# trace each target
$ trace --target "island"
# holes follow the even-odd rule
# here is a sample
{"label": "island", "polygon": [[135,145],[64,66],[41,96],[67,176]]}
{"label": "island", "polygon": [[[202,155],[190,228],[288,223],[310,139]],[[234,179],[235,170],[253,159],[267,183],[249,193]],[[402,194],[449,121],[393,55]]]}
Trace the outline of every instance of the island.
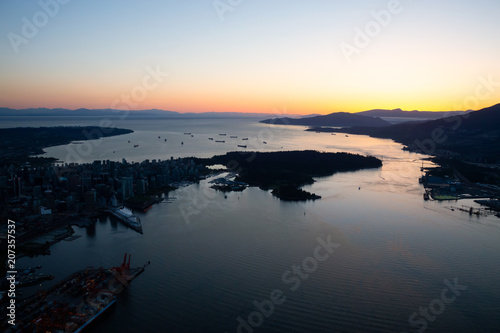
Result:
{"label": "island", "polygon": [[272,190],[273,195],[283,200],[296,201],[301,201],[319,199],[319,196],[300,189],[303,185],[312,184],[314,181],[313,177],[324,177],[339,172],[353,171],[370,168],[378,168],[382,166],[382,161],[375,157],[342,152],[338,153],[321,152],[310,150],[300,151],[258,152],[231,152],[206,159],[195,159],[196,164],[213,165],[220,164],[225,165],[228,170],[237,173],[236,181],[247,183],[251,186],[257,186],[264,190]]}

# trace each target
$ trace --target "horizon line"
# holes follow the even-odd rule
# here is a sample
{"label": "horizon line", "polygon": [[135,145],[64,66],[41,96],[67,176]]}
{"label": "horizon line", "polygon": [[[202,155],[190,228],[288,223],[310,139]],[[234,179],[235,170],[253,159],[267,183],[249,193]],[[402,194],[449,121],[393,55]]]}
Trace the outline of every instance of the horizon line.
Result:
{"label": "horizon line", "polygon": [[[7,109],[16,111],[44,109],[54,111],[58,110],[73,111],[83,110],[94,111],[128,112],[138,112],[153,111],[174,113],[182,115],[183,114],[237,114],[260,115],[258,114],[267,115],[294,115],[298,116],[315,115],[326,115],[334,113],[351,113],[353,114],[370,111],[391,111],[414,112],[431,112],[435,113],[444,112],[462,112],[477,111],[481,109],[475,110],[420,110],[416,109],[410,110],[405,110],[401,108],[374,108],[358,111],[335,111],[327,113],[303,113],[271,112],[258,112],[236,111],[175,111],[155,108],[147,109],[130,109],[98,108],[89,108],[83,107],[72,109],[61,107],[56,107],[52,108],[48,107],[14,108],[8,107],[0,106],[0,109]],[[496,105],[494,104],[488,107]]]}

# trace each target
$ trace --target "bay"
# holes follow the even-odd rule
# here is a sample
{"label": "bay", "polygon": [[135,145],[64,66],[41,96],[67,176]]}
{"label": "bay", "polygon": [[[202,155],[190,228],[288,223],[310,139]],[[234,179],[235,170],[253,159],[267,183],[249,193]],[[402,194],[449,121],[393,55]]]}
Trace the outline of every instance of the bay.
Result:
{"label": "bay", "polygon": [[[254,332],[415,332],[426,325],[426,332],[499,332],[500,290],[498,284],[500,273],[500,220],[494,216],[480,217],[449,210],[450,206],[477,205],[469,200],[437,202],[422,200],[423,189],[418,182],[423,156],[401,150],[402,146],[392,141],[360,136],[305,132],[303,127],[273,126],[256,123],[254,119],[204,119],[134,120],[113,121],[115,126],[135,130],[132,134],[91,141],[90,149],[85,152],[83,143],[47,148],[45,154],[69,163],[76,157],[68,153],[81,147],[80,163],[101,159],[137,161],[192,156],[206,157],[239,149],[266,151],[309,149],[369,154],[383,159],[383,168],[334,175],[318,179],[305,189],[321,195],[321,200],[298,203],[283,202],[257,187],[225,195],[208,188],[208,180],[170,192],[173,201],[156,205],[144,213],[137,213],[143,222],[144,234],[140,235],[106,218],[90,229],[75,229],[82,237],[71,242],[60,242],[52,247],[50,256],[20,259],[18,265],[24,267],[42,265],[44,273],[56,275],[56,280],[43,284],[42,289],[87,266],[108,267],[119,265],[125,252],[132,253],[132,264],[152,263],[118,298],[117,306],[93,327],[94,332],[248,332],[242,321]],[[442,292],[454,279],[467,288],[458,295],[447,292],[456,299],[439,308]],[[340,245],[332,251],[324,261],[313,261],[315,249],[328,239]],[[46,124],[81,125],[99,125],[99,119],[48,119]],[[264,307],[275,289],[282,293],[281,303],[259,316],[257,303]],[[301,275],[293,274],[294,266],[305,266],[309,271],[301,270]],[[427,318],[419,311],[433,306]],[[237,147],[247,138],[247,149]],[[209,137],[227,141],[216,144]],[[289,280],[299,276],[300,285]],[[408,320],[415,311],[414,325]],[[32,126],[43,126],[44,121],[38,121]],[[23,126],[30,126],[29,121],[22,120]],[[10,120],[9,126],[16,126],[15,120]]]}

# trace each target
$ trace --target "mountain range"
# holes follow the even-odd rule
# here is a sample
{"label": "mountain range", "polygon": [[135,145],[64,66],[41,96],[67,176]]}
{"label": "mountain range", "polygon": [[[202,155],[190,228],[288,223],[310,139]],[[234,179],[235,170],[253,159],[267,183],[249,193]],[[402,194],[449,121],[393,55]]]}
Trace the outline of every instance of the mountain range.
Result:
{"label": "mountain range", "polygon": [[392,139],[405,145],[411,150],[433,155],[440,155],[448,157],[465,158],[472,161],[492,163],[500,163],[500,103],[493,106],[464,114],[433,120],[421,122],[409,122],[382,127],[371,126],[373,127],[360,126],[339,129],[329,128],[311,128],[310,131],[333,132],[366,135],[374,137]]}
{"label": "mountain range", "polygon": [[124,117],[145,118],[229,118],[233,118],[237,117],[242,118],[257,118],[261,119],[265,117],[270,117],[276,115],[271,113],[267,114],[257,113],[222,112],[183,113],[172,111],[168,111],[156,109],[138,110],[95,109],[88,109],[82,108],[74,110],[59,108],[49,109],[51,108],[36,108],[22,109],[0,108],[0,116],[28,116],[33,117],[38,116],[42,117],[49,116],[80,117],[119,117],[123,119]]}
{"label": "mountain range", "polygon": [[337,127],[354,127],[358,126],[375,127],[381,127],[390,126],[393,122],[383,118],[401,118],[398,122],[411,121],[418,121],[434,119],[438,119],[450,116],[465,114],[467,112],[461,111],[438,112],[428,111],[404,111],[400,109],[389,110],[381,109],[376,109],[355,113],[337,112],[326,115],[315,115],[305,116],[298,119],[288,117],[265,119],[260,122],[263,123],[282,125],[322,126]]}
{"label": "mountain range", "polygon": [[[0,116],[62,116],[69,117],[73,116],[84,117],[122,117],[125,115],[128,117],[153,117],[160,118],[185,117],[192,118],[196,117],[213,118],[230,118],[234,117],[253,118],[269,118],[277,115],[272,113],[255,113],[221,112],[183,113],[156,109],[136,110],[94,109],[90,109],[82,108],[74,110],[59,108],[34,108],[22,109],[0,108]],[[343,112],[333,113],[329,115],[320,115],[316,114],[302,115],[281,115],[286,117],[282,121],[272,120],[277,124],[283,123],[296,125],[323,126],[334,126],[338,127],[351,126],[386,126],[390,124],[376,119],[367,119],[361,117],[374,118],[383,118],[436,119],[452,115],[465,113],[463,111],[445,112],[415,111],[404,111],[400,109],[389,110],[375,109],[352,114]],[[271,123],[270,118],[263,122]]]}
{"label": "mountain range", "polygon": [[416,111],[418,110],[410,111],[404,111],[398,108],[398,109],[389,110],[381,109],[377,109],[359,112],[354,114],[376,117],[392,117],[399,118],[397,117],[407,118],[411,118],[418,119],[416,118],[427,119],[436,119],[448,117],[467,113],[467,111],[437,111],[439,112],[431,111]]}
{"label": "mountain range", "polygon": [[264,123],[278,125],[291,125],[314,126],[350,127],[355,126],[363,126],[378,127],[389,126],[390,123],[378,117],[367,116],[343,112],[339,112],[326,115],[308,117],[304,117],[299,119],[286,117],[267,119],[259,122]]}

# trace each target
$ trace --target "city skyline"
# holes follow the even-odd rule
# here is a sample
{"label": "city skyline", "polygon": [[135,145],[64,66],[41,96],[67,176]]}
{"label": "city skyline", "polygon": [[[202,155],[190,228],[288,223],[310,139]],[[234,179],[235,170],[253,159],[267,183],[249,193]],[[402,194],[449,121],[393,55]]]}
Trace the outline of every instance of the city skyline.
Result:
{"label": "city skyline", "polygon": [[471,3],[464,1],[360,1],[353,3],[290,1],[193,1],[185,3],[179,1],[117,2],[40,0],[42,1],[0,3],[2,39],[0,43],[0,90],[0,107],[22,108],[158,109],[182,112],[246,112],[269,113],[282,109],[291,114],[326,114],[339,111],[356,112],[378,108],[430,111],[477,110],[498,103],[500,45],[492,43],[500,25],[496,19],[500,9],[500,2],[486,0]]}

